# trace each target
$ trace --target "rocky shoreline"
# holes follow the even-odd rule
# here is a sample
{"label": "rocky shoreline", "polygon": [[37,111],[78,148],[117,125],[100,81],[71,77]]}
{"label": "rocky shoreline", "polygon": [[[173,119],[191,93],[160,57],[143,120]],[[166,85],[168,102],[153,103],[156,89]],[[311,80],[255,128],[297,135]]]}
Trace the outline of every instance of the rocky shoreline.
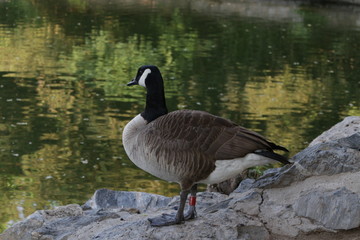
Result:
{"label": "rocky shoreline", "polygon": [[229,195],[213,192],[203,192],[198,194],[198,218],[180,225],[156,228],[150,226],[147,218],[174,211],[179,201],[178,197],[171,198],[158,195],[139,192],[126,192],[103,189],[97,190],[91,199],[82,206],[75,204],[58,207],[52,210],[39,210],[29,216],[24,220],[15,224],[0,235],[0,240],[18,240],[37,239],[41,240],[88,239],[112,240],[117,239],[304,239],[360,239],[360,117],[348,117],[318,137],[305,149],[292,158],[293,164],[276,169],[269,169],[257,180],[245,179],[234,192]]}

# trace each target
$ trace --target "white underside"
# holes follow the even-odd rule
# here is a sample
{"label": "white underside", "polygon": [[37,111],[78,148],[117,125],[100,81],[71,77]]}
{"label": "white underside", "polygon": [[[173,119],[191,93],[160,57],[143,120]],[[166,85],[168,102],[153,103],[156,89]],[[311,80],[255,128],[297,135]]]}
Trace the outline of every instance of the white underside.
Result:
{"label": "white underside", "polygon": [[246,157],[229,160],[217,160],[215,163],[216,167],[214,171],[205,179],[200,181],[200,183],[211,184],[219,183],[226,180],[234,177],[242,172],[248,168],[256,166],[275,162],[275,161],[263,156],[257,154],[250,153],[245,156]]}
{"label": "white underside", "polygon": [[123,131],[122,138],[124,148],[131,161],[135,163],[135,165],[136,165],[144,170],[147,170],[143,167],[146,166],[146,159],[143,155],[142,157],[142,152],[141,143],[138,142],[138,135],[146,125],[147,123],[145,119],[140,115],[142,114],[139,114],[131,120],[125,127]]}
{"label": "white underside", "polygon": [[151,149],[149,150],[148,146],[144,146],[142,142],[138,140],[139,135],[141,135],[144,128],[146,129],[147,121],[139,114],[131,120],[125,127],[123,131],[123,145],[126,152],[129,158],[136,166],[153,175],[164,180],[172,182],[178,182],[178,178],[165,171],[159,171],[159,165],[153,164],[159,162],[152,153],[151,155]]}

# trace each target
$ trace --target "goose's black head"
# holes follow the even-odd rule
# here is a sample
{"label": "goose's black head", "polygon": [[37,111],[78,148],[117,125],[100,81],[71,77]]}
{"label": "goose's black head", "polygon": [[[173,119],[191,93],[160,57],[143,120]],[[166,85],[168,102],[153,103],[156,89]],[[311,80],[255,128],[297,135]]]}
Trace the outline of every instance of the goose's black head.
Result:
{"label": "goose's black head", "polygon": [[132,81],[127,84],[128,86],[135,85],[139,85],[144,87],[148,89],[156,88],[160,85],[163,89],[163,80],[161,74],[159,70],[156,66],[150,65],[144,65],[139,68],[136,76]]}
{"label": "goose's black head", "polygon": [[158,117],[163,115],[167,113],[167,109],[165,99],[163,79],[161,74],[159,70],[156,66],[150,65],[144,65],[139,68],[136,77],[126,85],[130,86],[135,85],[139,85],[145,87],[147,90],[146,102],[146,106],[144,111],[141,115],[149,122],[153,121]]}

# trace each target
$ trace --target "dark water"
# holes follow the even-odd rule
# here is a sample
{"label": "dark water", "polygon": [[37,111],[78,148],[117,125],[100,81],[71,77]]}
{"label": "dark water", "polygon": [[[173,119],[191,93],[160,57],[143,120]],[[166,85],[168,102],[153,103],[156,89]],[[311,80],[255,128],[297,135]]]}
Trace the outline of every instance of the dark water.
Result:
{"label": "dark water", "polygon": [[291,150],[290,156],[304,148],[315,137],[345,117],[351,115],[360,115],[360,8],[353,6],[329,5],[315,6],[286,2],[264,2],[162,1],[129,1],[63,0],[57,1],[23,0],[2,1],[0,6],[0,232],[10,224],[23,218],[37,209],[72,203],[83,203],[99,188],[144,191],[172,196],[178,193],[178,186],[156,179],[135,167],[126,156],[121,143],[122,127],[144,108],[144,88],[125,86],[134,76],[138,67],[144,64],[159,65],[165,80],[169,110],[188,108],[203,110],[228,118],[260,133]]}

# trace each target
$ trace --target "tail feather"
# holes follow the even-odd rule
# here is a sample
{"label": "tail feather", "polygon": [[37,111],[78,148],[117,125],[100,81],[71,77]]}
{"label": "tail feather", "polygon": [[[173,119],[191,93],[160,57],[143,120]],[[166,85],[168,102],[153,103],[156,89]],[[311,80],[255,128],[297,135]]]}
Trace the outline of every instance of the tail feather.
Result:
{"label": "tail feather", "polygon": [[279,150],[287,152],[289,152],[289,150],[282,146],[274,144],[275,143],[269,142],[270,145],[273,150]]}
{"label": "tail feather", "polygon": [[255,154],[261,155],[269,158],[280,162],[284,164],[290,164],[290,163],[286,157],[278,154],[274,152],[264,150],[262,151],[256,151]]}

